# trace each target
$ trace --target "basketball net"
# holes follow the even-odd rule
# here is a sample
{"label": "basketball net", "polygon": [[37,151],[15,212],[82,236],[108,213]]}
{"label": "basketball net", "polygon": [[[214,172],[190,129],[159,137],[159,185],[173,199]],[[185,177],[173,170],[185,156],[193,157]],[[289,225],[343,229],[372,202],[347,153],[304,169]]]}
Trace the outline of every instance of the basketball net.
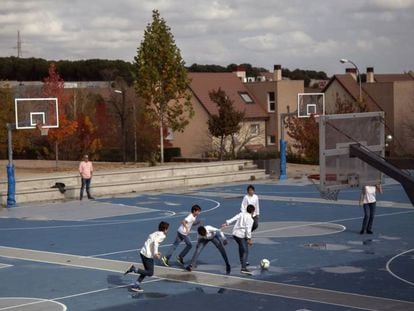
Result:
{"label": "basketball net", "polygon": [[[326,189],[322,189],[319,183],[320,179],[320,175],[318,174],[311,174],[313,175],[309,175],[308,178],[315,186],[318,190],[322,199],[337,201],[340,190],[334,190]],[[335,176],[330,175],[326,175],[327,179],[328,180],[334,177]]]}
{"label": "basketball net", "polygon": [[45,128],[42,123],[40,123],[35,126],[40,130],[41,136],[47,136],[48,134],[49,128]]}

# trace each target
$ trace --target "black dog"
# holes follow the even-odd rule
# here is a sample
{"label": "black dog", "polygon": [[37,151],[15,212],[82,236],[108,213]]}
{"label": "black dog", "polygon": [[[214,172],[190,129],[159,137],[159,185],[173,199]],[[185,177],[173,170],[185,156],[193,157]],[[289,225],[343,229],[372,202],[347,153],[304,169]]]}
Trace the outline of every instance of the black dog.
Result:
{"label": "black dog", "polygon": [[65,185],[65,184],[60,182],[56,182],[55,185],[54,185],[50,188],[58,188],[59,190],[62,194],[66,192]]}

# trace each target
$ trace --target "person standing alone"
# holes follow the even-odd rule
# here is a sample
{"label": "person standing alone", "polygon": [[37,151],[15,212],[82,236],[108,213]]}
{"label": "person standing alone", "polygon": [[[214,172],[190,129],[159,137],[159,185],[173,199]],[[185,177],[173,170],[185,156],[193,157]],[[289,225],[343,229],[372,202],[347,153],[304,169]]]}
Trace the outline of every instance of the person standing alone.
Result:
{"label": "person standing alone", "polygon": [[376,205],[376,195],[377,191],[382,194],[383,193],[382,188],[380,184],[374,186],[370,185],[364,186],[361,191],[359,205],[363,207],[364,211],[364,217],[360,234],[364,234],[365,231],[368,234],[372,234],[372,226],[375,213]]}
{"label": "person standing alone", "polygon": [[95,199],[91,196],[90,191],[90,185],[93,173],[93,166],[91,161],[89,161],[88,155],[84,155],[83,160],[80,162],[79,169],[81,179],[80,200],[84,199],[83,198],[84,189],[86,188],[86,192],[88,197],[88,199]]}

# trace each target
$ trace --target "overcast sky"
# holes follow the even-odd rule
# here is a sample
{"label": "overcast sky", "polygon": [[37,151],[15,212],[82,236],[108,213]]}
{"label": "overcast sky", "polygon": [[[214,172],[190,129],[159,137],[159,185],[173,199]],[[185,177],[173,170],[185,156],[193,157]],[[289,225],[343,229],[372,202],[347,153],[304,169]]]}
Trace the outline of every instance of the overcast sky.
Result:
{"label": "overcast sky", "polygon": [[194,63],[226,65],[233,63],[249,63],[272,70],[275,63],[292,70],[296,68],[322,70],[329,74],[342,73],[346,66],[339,63],[339,58],[347,58],[355,62],[361,71],[372,66],[377,73],[398,73],[414,69],[414,0],[209,0],[57,0],[0,0],[0,56],[17,55],[17,30],[21,32],[23,57],[37,57],[52,60],[68,59],[73,60],[95,58],[133,60],[147,24],[151,22],[151,11],[157,8],[170,27],[187,66]]}

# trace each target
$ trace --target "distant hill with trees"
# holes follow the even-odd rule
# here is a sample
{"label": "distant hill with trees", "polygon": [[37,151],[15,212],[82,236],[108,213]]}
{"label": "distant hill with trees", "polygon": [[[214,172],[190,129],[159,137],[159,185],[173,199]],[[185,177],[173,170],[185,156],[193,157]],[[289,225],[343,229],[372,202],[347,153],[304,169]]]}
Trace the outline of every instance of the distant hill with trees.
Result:
{"label": "distant hill with trees", "polygon": [[[55,61],[35,58],[0,57],[0,80],[35,81],[42,81],[48,74],[48,69],[51,63],[55,63],[56,68],[60,75],[66,82],[75,81],[108,81],[108,76],[116,75],[121,77],[130,85],[134,79],[134,63],[121,60],[96,59],[78,60],[61,60]],[[247,77],[257,77],[263,72],[268,72],[267,68],[255,67],[248,63],[240,64],[230,64],[226,66],[211,64],[204,65],[195,63],[187,68],[189,72],[234,72],[239,65],[245,68]],[[322,71],[296,69],[292,71],[283,67],[282,72],[283,76],[293,80],[304,80],[306,88],[312,79],[329,79],[326,73]]]}

